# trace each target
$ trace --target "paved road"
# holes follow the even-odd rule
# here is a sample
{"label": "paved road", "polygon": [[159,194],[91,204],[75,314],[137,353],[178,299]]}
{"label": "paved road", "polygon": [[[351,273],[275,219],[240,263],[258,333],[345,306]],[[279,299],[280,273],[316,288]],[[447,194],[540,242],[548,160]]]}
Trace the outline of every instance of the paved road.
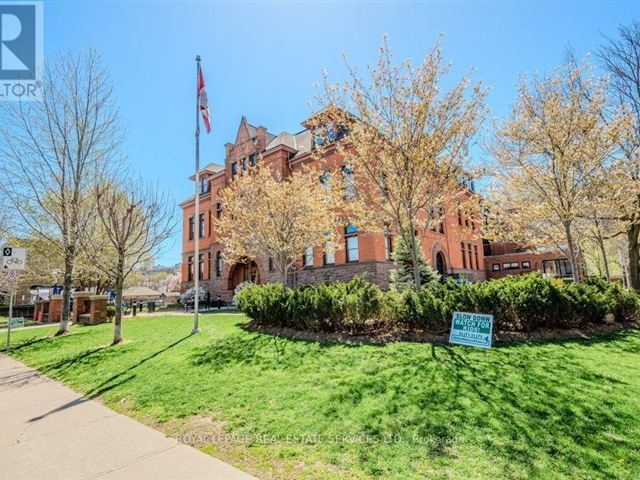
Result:
{"label": "paved road", "polygon": [[0,479],[25,480],[70,480],[91,479],[174,480],[181,479],[250,480],[255,478],[227,464],[164,435],[128,417],[117,413],[97,402],[86,399],[60,383],[4,355],[0,355]]}

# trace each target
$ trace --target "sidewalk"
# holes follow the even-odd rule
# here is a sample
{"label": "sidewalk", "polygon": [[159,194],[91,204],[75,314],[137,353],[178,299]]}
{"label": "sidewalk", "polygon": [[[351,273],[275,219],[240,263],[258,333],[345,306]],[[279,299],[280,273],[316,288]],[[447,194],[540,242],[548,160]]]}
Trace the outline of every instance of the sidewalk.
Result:
{"label": "sidewalk", "polygon": [[95,401],[86,399],[60,383],[4,355],[0,355],[0,478],[18,480],[58,480],[95,479],[174,480],[181,479],[250,480],[255,478],[227,464],[164,435],[128,417],[117,413]]}

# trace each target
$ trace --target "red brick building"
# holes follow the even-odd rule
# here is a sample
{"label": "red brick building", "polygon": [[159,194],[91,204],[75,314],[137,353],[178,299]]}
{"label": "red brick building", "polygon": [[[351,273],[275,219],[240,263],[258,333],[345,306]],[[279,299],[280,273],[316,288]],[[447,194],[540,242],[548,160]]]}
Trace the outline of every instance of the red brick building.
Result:
{"label": "red brick building", "polygon": [[520,243],[514,242],[484,242],[484,261],[487,279],[496,279],[505,277],[509,275],[523,275],[536,271],[552,277],[570,280],[574,277],[571,265],[566,255],[559,250],[542,250],[529,248]]}
{"label": "red brick building", "polygon": [[[306,129],[294,134],[287,132],[274,135],[261,126],[252,126],[243,116],[234,143],[226,143],[224,164],[209,164],[200,171],[200,218],[194,218],[194,196],[179,204],[183,211],[183,244],[182,269],[183,289],[191,287],[196,273],[200,276],[202,287],[215,298],[219,295],[227,301],[232,297],[234,288],[243,281],[250,280],[261,283],[279,281],[279,276],[267,258],[257,258],[249,263],[228,265],[222,260],[222,248],[213,224],[214,219],[224,214],[224,209],[219,199],[223,188],[244,171],[259,162],[265,162],[285,177],[297,168],[312,161],[313,135]],[[354,227],[345,228],[343,245],[337,246],[334,255],[325,255],[321,248],[301,252],[300,264],[291,281],[296,284],[305,284],[348,280],[357,274],[364,274],[368,280],[387,289],[389,272],[392,266],[393,237],[359,231]],[[427,259],[442,275],[462,277],[472,280],[485,279],[485,268],[482,241],[479,234],[480,225],[455,210],[445,213],[445,219],[437,230],[429,232],[422,246]],[[336,166],[343,164],[343,159],[336,151],[327,153],[324,160]],[[200,257],[194,259],[194,240],[197,233],[200,237]]]}

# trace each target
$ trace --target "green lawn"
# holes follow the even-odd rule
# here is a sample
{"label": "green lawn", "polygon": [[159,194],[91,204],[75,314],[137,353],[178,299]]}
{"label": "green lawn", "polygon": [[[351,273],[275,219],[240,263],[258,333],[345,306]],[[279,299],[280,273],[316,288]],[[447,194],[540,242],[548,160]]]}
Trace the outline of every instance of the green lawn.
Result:
{"label": "green lawn", "polygon": [[[189,336],[191,319],[185,316],[131,319],[124,322],[125,344],[111,348],[112,324],[73,328],[71,336],[48,338],[55,328],[15,332],[13,356],[84,393],[172,435],[189,433],[200,448],[262,478],[288,479],[480,479],[511,478],[551,479],[638,478],[640,467],[640,332],[633,331],[590,340],[498,346],[490,351],[416,343],[352,346],[290,340],[242,330],[243,315],[204,315],[201,335]],[[224,441],[215,441],[211,434],[235,434]]]}

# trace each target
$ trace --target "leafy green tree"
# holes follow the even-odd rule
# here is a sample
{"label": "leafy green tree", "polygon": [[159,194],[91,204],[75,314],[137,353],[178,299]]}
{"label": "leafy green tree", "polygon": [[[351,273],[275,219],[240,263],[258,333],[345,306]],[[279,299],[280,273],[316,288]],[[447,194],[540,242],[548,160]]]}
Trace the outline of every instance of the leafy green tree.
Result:
{"label": "leafy green tree", "polygon": [[[415,283],[414,268],[414,260],[411,252],[401,237],[397,237],[393,259],[396,267],[390,271],[390,280],[391,288],[399,291],[414,288]],[[417,257],[420,280],[420,285],[423,286],[439,281],[439,274],[431,268],[426,261],[422,249],[419,248]]]}

